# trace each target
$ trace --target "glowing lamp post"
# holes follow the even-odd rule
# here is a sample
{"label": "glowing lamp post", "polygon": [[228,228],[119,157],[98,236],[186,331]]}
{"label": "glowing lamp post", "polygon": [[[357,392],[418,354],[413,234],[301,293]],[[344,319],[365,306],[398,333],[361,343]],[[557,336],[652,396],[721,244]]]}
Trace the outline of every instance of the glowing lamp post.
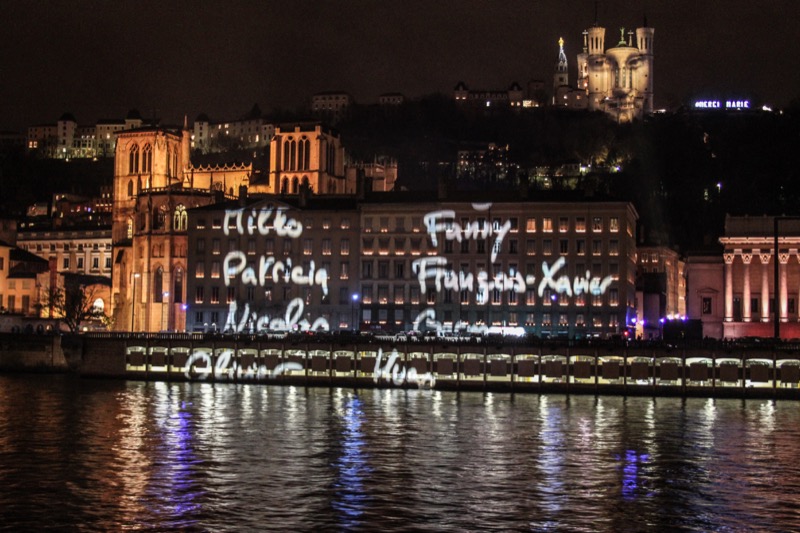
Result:
{"label": "glowing lamp post", "polygon": [[136,291],[137,281],[141,275],[140,273],[134,273],[133,278],[133,299],[131,313],[131,331],[134,331],[135,325],[135,320],[136,298]]}
{"label": "glowing lamp post", "polygon": [[357,332],[356,322],[357,318],[356,309],[357,311],[357,304],[359,300],[359,295],[355,292],[351,297],[352,305],[351,309],[352,319],[352,324],[353,332]]}

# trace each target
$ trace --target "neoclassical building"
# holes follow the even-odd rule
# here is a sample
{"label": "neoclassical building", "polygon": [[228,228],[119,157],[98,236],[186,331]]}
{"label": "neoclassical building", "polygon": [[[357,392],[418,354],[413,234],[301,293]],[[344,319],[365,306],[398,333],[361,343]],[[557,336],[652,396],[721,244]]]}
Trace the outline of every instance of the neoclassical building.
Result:
{"label": "neoclassical building", "polygon": [[628,122],[653,111],[653,46],[654,28],[648,27],[645,19],[644,26],[626,33],[624,28],[620,28],[619,40],[614,47],[605,48],[606,28],[595,25],[584,32],[583,50],[578,56],[578,89],[584,89],[588,97],[588,109],[603,111],[619,122]]}
{"label": "neoclassical building", "polygon": [[725,235],[719,239],[723,247],[722,256],[690,256],[687,262],[687,309],[690,317],[702,319],[705,336],[718,338],[773,337],[777,330],[781,338],[800,338],[800,230],[800,220],[789,218],[779,219],[777,235],[778,240],[777,253],[775,243],[775,217],[726,216]]}

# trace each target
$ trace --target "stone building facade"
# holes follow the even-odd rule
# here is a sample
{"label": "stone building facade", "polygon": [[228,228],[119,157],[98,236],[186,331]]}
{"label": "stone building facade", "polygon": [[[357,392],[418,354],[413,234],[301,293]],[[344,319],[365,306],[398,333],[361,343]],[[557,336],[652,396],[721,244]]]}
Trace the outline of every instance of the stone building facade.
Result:
{"label": "stone building facade", "polygon": [[251,331],[308,329],[363,330],[393,332],[415,329],[469,333],[518,330],[547,337],[609,336],[625,332],[635,314],[635,210],[624,202],[535,202],[499,197],[490,202],[475,202],[476,198],[420,199],[420,194],[374,193],[363,197],[293,198],[269,196],[238,203],[211,205],[189,211],[189,263],[195,265],[189,275],[188,330]]}
{"label": "stone building facade", "polygon": [[776,231],[774,216],[757,217],[728,215],[725,220],[725,235],[719,239],[723,249],[717,254],[692,254],[687,257],[687,312],[690,317],[702,319],[704,335],[713,338],[774,337],[777,333],[781,339],[800,338],[800,237],[800,220],[793,217],[779,217]]}

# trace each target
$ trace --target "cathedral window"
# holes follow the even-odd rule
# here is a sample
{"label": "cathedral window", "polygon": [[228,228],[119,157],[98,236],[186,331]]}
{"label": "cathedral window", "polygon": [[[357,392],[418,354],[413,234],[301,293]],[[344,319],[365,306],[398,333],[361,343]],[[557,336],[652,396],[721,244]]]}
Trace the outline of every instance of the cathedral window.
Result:
{"label": "cathedral window", "polygon": [[295,177],[292,180],[292,194],[297,194],[299,189],[299,184],[298,179],[299,178]]}
{"label": "cathedral window", "polygon": [[303,141],[304,145],[304,154],[303,169],[307,171],[310,167],[310,142],[307,138]]}
{"label": "cathedral window", "polygon": [[139,173],[139,149],[138,145],[134,144],[130,147],[129,158],[129,174]]}
{"label": "cathedral window", "polygon": [[184,299],[183,298],[183,269],[179,267],[175,269],[174,276],[174,284],[173,291],[174,299],[175,303],[183,303]]}
{"label": "cathedral window", "polygon": [[177,231],[186,231],[188,226],[188,215],[184,205],[180,204],[176,207],[173,218],[173,229]]}
{"label": "cathedral window", "polygon": [[142,159],[142,171],[145,173],[150,173],[152,170],[152,149],[150,144],[146,144],[143,150]]}
{"label": "cathedral window", "polygon": [[290,170],[296,170],[297,144],[295,140],[290,140]]}
{"label": "cathedral window", "polygon": [[304,164],[305,160],[305,142],[301,139],[298,144],[298,157],[297,170],[305,170]]}
{"label": "cathedral window", "polygon": [[133,185],[133,179],[129,180],[127,187],[127,193],[129,198],[132,197],[133,197],[134,186]]}
{"label": "cathedral window", "polygon": [[289,170],[290,152],[290,147],[288,141],[283,141],[283,170],[285,171]]}
{"label": "cathedral window", "polygon": [[285,194],[288,193],[288,178],[283,178],[282,183],[281,190],[281,194]]}
{"label": "cathedral window", "polygon": [[163,207],[157,207],[153,210],[153,214],[152,229],[155,230],[164,229],[166,224],[166,208],[162,206]]}
{"label": "cathedral window", "polygon": [[153,282],[153,300],[155,303],[159,303],[163,302],[163,269],[159,266],[154,273]]}

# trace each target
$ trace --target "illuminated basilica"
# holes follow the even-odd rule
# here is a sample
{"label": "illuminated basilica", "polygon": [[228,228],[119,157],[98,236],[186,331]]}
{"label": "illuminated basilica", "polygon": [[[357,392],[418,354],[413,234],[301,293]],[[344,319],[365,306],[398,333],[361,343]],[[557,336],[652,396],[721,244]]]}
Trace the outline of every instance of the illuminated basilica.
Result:
{"label": "illuminated basilica", "polygon": [[644,26],[626,33],[624,28],[620,28],[619,40],[614,47],[605,48],[606,29],[596,24],[583,33],[583,50],[578,56],[578,78],[577,89],[585,92],[588,97],[588,109],[603,111],[619,122],[627,122],[653,112],[653,48],[654,28],[648,27],[645,19]]}

